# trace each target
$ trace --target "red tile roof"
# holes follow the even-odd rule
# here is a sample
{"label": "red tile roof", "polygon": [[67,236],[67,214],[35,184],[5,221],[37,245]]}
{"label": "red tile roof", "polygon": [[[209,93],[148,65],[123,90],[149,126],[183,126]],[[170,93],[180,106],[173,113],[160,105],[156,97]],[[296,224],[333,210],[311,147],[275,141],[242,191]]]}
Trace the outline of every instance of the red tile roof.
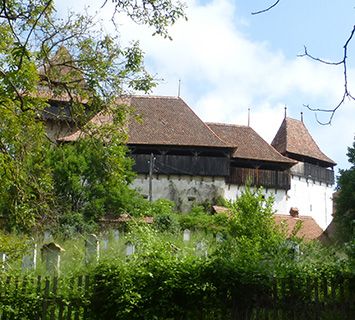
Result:
{"label": "red tile roof", "polygon": [[133,96],[130,105],[134,107],[136,113],[141,117],[142,122],[132,121],[129,124],[129,135],[128,144],[133,144],[191,146],[228,147],[189,107],[182,99],[173,97],[139,97]]}
{"label": "red tile roof", "polygon": [[[218,137],[189,107],[182,99],[174,97],[168,97],[134,96],[124,101],[133,108],[135,115],[128,123],[128,144],[135,145],[166,145],[204,147],[231,148],[227,144]],[[90,121],[96,124],[104,123],[112,120],[110,116],[106,115],[98,114]],[[60,139],[62,141],[75,141],[82,133],[80,130],[71,135]],[[141,121],[137,121],[137,116]]]}
{"label": "red tile roof", "polygon": [[282,163],[294,164],[295,161],[283,156],[259,136],[251,127],[245,126],[227,124],[211,123],[206,124],[224,141],[228,144],[233,146],[236,148],[231,157],[243,159],[259,160]]}
{"label": "red tile roof", "polygon": [[311,240],[318,239],[322,235],[323,231],[313,218],[308,216],[299,216],[298,218],[288,215],[274,214],[275,222],[279,225],[284,224],[286,228],[287,235],[290,236],[296,225],[299,220],[301,223],[301,227],[297,234],[297,236],[306,240]]}
{"label": "red tile roof", "polygon": [[336,163],[322,152],[312,137],[302,121],[297,120],[286,117],[283,121],[276,135],[271,144],[274,148],[284,155],[294,154],[303,156],[324,162],[330,166],[334,166]]}

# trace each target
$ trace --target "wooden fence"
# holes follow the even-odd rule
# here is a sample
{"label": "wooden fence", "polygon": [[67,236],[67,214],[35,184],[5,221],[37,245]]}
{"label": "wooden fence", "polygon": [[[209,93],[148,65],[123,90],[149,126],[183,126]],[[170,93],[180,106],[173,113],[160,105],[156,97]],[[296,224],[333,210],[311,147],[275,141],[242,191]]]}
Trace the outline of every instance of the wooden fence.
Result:
{"label": "wooden fence", "polygon": [[[291,278],[281,279],[273,279],[273,285],[269,287],[260,286],[254,283],[255,290],[249,290],[253,285],[247,285],[248,290],[240,290],[233,295],[232,319],[239,320],[246,320],[253,319],[299,320],[305,319],[324,320],[346,320],[355,319],[355,277],[342,277],[327,279],[326,277],[318,278],[311,278],[295,279]],[[251,296],[245,293],[251,291]]]}
{"label": "wooden fence", "polygon": [[[221,303],[214,306],[210,309],[202,309],[197,319],[266,320],[291,320],[295,319],[328,320],[346,320],[355,319],[355,276],[347,277],[340,276],[335,278],[274,279],[265,283],[261,277],[259,282],[238,284],[231,282],[231,289],[224,293],[225,299],[220,299]],[[6,277],[0,278],[0,320],[12,319],[73,320],[89,319],[90,302],[90,294],[93,289],[87,276],[83,276],[70,279],[54,278],[44,278],[40,276],[36,278],[24,278]],[[187,316],[186,319],[192,320],[196,319]],[[210,298],[206,295],[206,302]],[[156,319],[160,319],[158,314]]]}
{"label": "wooden fence", "polygon": [[32,320],[73,320],[88,319],[88,308],[89,302],[88,298],[89,290],[89,276],[81,276],[74,278],[64,280],[58,277],[48,278],[38,276],[37,278],[25,277],[20,278],[7,276],[0,278],[0,320],[25,319]]}

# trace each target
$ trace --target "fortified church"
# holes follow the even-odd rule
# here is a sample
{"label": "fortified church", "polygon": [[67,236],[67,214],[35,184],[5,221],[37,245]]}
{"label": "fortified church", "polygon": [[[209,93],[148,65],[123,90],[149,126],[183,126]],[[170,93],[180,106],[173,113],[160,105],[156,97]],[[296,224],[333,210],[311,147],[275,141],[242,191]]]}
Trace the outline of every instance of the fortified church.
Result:
{"label": "fortified church", "polygon": [[[302,121],[285,117],[271,145],[261,138],[251,127],[218,123],[204,123],[181,98],[172,97],[132,96],[125,103],[132,106],[141,121],[132,118],[128,125],[128,145],[131,156],[135,162],[133,169],[138,174],[131,186],[148,198],[154,200],[162,198],[173,200],[181,211],[187,211],[193,204],[222,197],[233,201],[239,196],[247,183],[254,187],[263,187],[267,197],[273,195],[275,201],[274,209],[279,216],[289,217],[290,211],[293,216],[314,219],[323,231],[332,220],[332,198],[334,179],[333,167],[337,164],[325,155],[319,148]],[[48,128],[54,137],[60,135],[60,142],[75,141],[81,134],[68,126],[68,121],[62,122],[57,120],[48,119]],[[109,121],[98,114],[90,121]]]}

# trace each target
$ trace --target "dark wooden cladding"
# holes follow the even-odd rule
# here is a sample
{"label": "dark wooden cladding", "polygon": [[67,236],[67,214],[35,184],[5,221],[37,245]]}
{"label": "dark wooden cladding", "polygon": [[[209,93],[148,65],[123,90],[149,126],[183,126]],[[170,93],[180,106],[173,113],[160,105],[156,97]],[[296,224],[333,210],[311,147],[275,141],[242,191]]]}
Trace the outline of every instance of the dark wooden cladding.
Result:
{"label": "dark wooden cladding", "polygon": [[306,178],[311,179],[332,185],[333,183],[334,185],[334,171],[320,166],[308,163],[303,163],[303,165],[301,166],[296,166],[292,168],[291,169],[291,173],[297,176],[300,176]]}
{"label": "dark wooden cladding", "polygon": [[252,186],[262,186],[265,188],[271,188],[289,190],[290,188],[290,174],[286,171],[265,170],[261,169],[242,168],[236,167],[230,167],[230,175],[226,178],[226,182],[230,184],[244,185],[249,183]]}
{"label": "dark wooden cladding", "polygon": [[[183,155],[154,155],[154,168],[153,172],[156,174],[183,175],[213,176],[229,176],[229,158],[227,157],[194,156]],[[133,166],[134,171],[141,174],[149,174],[149,164],[150,154],[132,154],[131,157],[136,162]]]}

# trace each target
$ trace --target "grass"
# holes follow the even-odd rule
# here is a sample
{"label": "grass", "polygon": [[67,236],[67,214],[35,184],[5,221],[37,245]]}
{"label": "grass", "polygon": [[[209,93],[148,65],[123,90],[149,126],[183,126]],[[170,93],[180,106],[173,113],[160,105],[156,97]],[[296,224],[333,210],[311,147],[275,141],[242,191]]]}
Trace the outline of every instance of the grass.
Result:
{"label": "grass", "polygon": [[[115,237],[115,230],[107,230],[103,233],[98,235],[99,245],[99,260],[102,261],[114,260],[118,259],[124,261],[126,258],[126,243],[129,241],[135,244],[137,256],[150,250],[150,246],[154,247],[158,246],[167,250],[176,251],[183,255],[202,255],[196,249],[197,244],[203,242],[206,246],[208,254],[212,253],[216,246],[216,238],[210,233],[198,231],[191,231],[190,241],[183,241],[183,230],[176,233],[164,232],[159,232],[153,228],[146,226],[137,225],[132,227],[130,232],[120,232],[119,238]],[[86,263],[86,255],[85,242],[88,236],[78,234],[71,239],[55,238],[50,239],[60,246],[63,250],[60,255],[60,275],[66,275],[85,274],[89,269],[95,265],[95,261],[89,264]],[[36,241],[28,242],[28,244],[37,244],[37,249],[36,270],[28,270],[24,273],[37,275],[42,275],[46,274],[46,268],[41,256],[41,248],[46,242],[42,240],[39,236]],[[23,273],[22,266],[22,254],[14,254],[9,256],[3,267],[4,271],[12,274]]]}

